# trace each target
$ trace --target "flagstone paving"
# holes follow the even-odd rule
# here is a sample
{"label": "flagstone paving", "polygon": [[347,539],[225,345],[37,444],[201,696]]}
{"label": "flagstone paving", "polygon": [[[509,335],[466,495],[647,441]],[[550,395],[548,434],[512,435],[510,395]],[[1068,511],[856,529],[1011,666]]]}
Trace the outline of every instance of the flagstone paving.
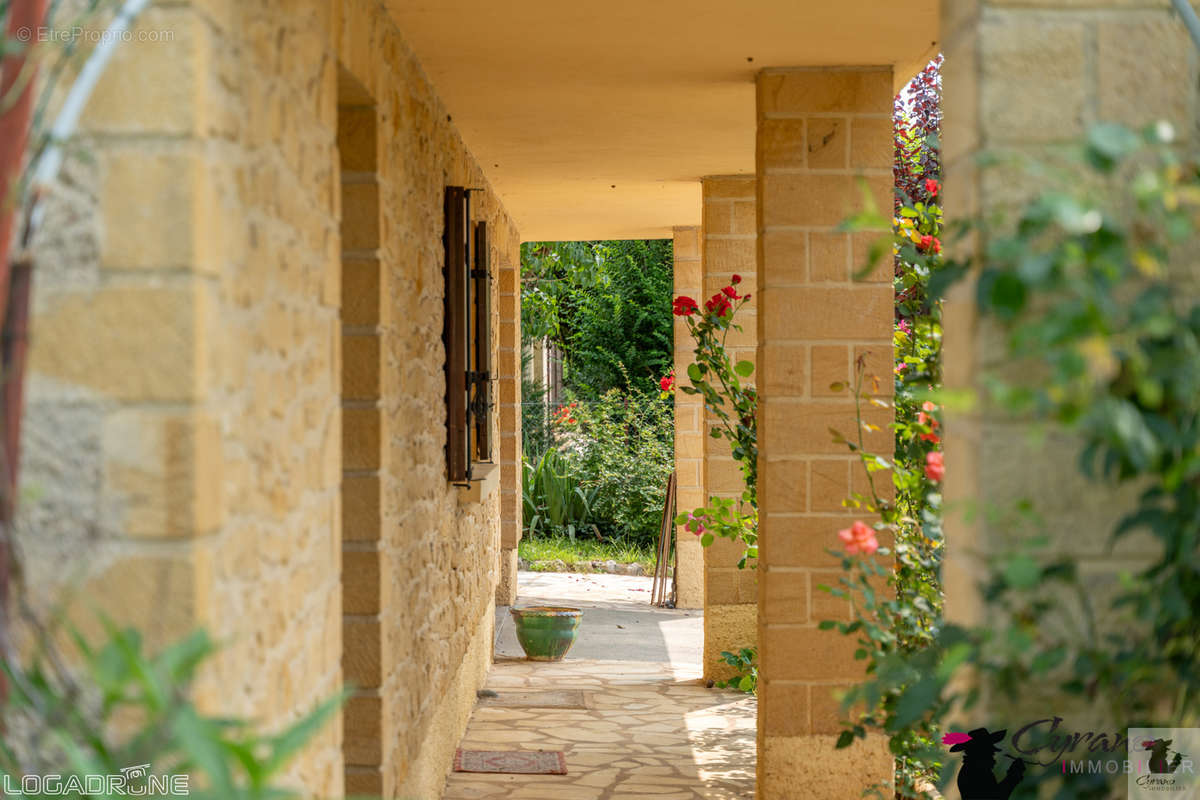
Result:
{"label": "flagstone paving", "polygon": [[[565,752],[568,775],[507,775],[451,772],[442,799],[503,798],[514,800],[732,800],[754,797],[756,730],[754,697],[739,693],[705,689],[700,681],[701,667],[688,658],[699,649],[671,647],[669,661],[569,658],[554,664],[500,656],[485,686],[499,695],[476,707],[460,746],[466,749],[495,750],[509,749],[560,750]],[[589,583],[587,607],[603,607],[610,614],[626,606],[629,580],[626,576],[593,576],[622,578],[617,595]],[[536,692],[582,691],[584,708],[537,708],[524,704]],[[582,600],[560,584],[527,587],[522,581],[521,603]],[[518,706],[505,707],[505,693],[520,693]],[[666,622],[681,612],[664,612]]]}

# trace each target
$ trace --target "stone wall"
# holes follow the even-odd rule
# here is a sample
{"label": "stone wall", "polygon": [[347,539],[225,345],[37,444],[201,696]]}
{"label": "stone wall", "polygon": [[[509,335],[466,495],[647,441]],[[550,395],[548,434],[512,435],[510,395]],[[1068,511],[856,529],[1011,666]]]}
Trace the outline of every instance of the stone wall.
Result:
{"label": "stone wall", "polygon": [[[835,533],[853,522],[840,500],[863,488],[856,459],[831,437],[830,427],[850,436],[857,426],[854,397],[831,388],[831,383],[850,381],[856,359],[865,359],[867,374],[881,377],[881,388],[891,386],[894,301],[890,263],[862,276],[868,243],[879,234],[841,232],[838,225],[861,205],[861,186],[867,186],[878,208],[888,208],[892,197],[892,71],[889,67],[765,69],[757,78],[758,335],[760,556],[758,581],[759,701],[757,790],[761,798],[843,798],[891,777],[892,761],[885,738],[875,733],[845,749],[835,750],[840,714],[833,692],[862,674],[863,664],[853,658],[856,640],[817,627],[822,619],[849,619],[849,606],[817,588],[837,581],[840,565],[827,551],[840,545]],[[862,418],[876,427],[863,435],[870,452],[892,454],[891,410],[865,405]]]}
{"label": "stone wall", "polygon": [[[721,291],[736,273],[744,280],[737,288],[752,299],[738,311],[737,322],[743,330],[731,330],[726,339],[727,350],[733,359],[755,362],[757,337],[756,232],[756,178],[752,175],[734,176],[709,176],[702,179],[702,284],[699,303]],[[738,569],[737,564],[745,550],[743,544],[719,537],[705,552],[704,674],[706,679],[728,679],[735,671],[720,657],[723,651],[735,652],[757,644],[757,569]],[[704,478],[706,497],[740,498],[746,486],[739,464],[732,456],[727,441],[709,438],[706,433],[718,420],[710,414],[705,420]]]}
{"label": "stone wall", "polygon": [[[495,456],[504,457],[500,426],[518,395],[510,332],[519,311],[509,307],[519,258],[519,236],[381,3],[363,0],[331,4],[311,0],[292,3],[164,2],[148,10],[139,25],[175,31],[174,42],[124,44],[91,103],[81,144],[91,159],[71,159],[38,246],[23,484],[28,491],[21,540],[29,581],[43,600],[70,585],[81,585],[79,606],[95,606],[142,627],[157,644],[204,624],[225,646],[197,693],[207,707],[276,726],[293,719],[351,679],[360,687],[343,714],[294,764],[289,779],[318,797],[360,792],[418,798],[435,797],[491,656],[492,615],[502,559],[499,491],[477,502],[445,482],[442,320],[442,190],[447,183],[483,188],[471,199],[474,217],[489,222],[494,273],[493,338],[498,373]],[[339,150],[354,147],[346,107],[374,110],[375,165],[349,164]]]}
{"label": "stone wall", "polygon": [[[679,511],[684,512],[706,505],[704,458],[708,440],[702,424],[703,404],[698,396],[685,394],[677,389],[675,396],[675,467],[677,478],[676,504]],[[704,606],[705,595],[704,552],[697,536],[682,526],[676,526],[676,560],[675,579],[678,608],[698,609]],[[702,297],[701,229],[697,227],[675,227],[673,231],[673,254],[674,296],[690,296],[698,300]],[[674,317],[674,365],[677,386],[687,385],[687,367],[694,361],[694,345],[683,317]]]}
{"label": "stone wall", "polygon": [[[1196,144],[1200,60],[1183,24],[1165,0],[1099,0],[1085,4],[1063,0],[945,0],[942,4],[944,107],[943,151],[945,207],[949,220],[988,215],[1034,193],[1042,182],[1019,170],[980,172],[975,157],[981,152],[1057,162],[1066,148],[1081,141],[1090,125],[1104,120],[1139,126],[1162,119],[1171,123],[1180,142]],[[1117,589],[1119,573],[1145,562],[1154,543],[1147,537],[1129,536],[1109,548],[1109,535],[1116,521],[1136,503],[1136,487],[1120,489],[1086,481],[1077,470],[1078,443],[1064,436],[1028,437],[1022,427],[981,403],[970,413],[952,414],[945,425],[945,504],[952,509],[978,500],[984,508],[1011,509],[1017,500],[1028,500],[1052,538],[1049,555],[1076,558],[1097,603]],[[947,552],[944,572],[947,618],[967,625],[985,618],[976,583],[982,578],[980,556],[1010,540],[1013,532],[994,515],[947,514]],[[973,285],[962,283],[945,305],[945,382],[952,389],[976,388],[983,371],[996,366],[1004,350],[1003,333],[976,317]],[[1080,707],[1068,698],[1028,695],[1028,704],[1068,711],[1080,730],[1101,706]],[[981,249],[983,242],[973,236],[957,246]],[[1023,711],[1008,707],[991,712],[1025,718]],[[1098,719],[1097,730],[1110,722]]]}

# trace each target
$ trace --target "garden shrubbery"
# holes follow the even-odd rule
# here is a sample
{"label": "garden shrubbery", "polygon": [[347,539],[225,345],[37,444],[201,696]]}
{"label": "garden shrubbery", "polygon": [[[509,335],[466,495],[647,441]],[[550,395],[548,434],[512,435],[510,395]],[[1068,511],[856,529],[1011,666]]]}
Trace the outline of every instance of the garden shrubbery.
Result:
{"label": "garden shrubbery", "polygon": [[524,496],[526,531],[531,534],[583,535],[650,541],[658,534],[668,478],[673,468],[673,405],[668,398],[611,389],[595,401],[570,401],[551,414],[548,447],[540,456],[526,455]]}
{"label": "garden shrubbery", "polygon": [[524,509],[527,535],[582,536],[652,543],[661,525],[667,480],[674,467],[674,423],[672,395],[659,389],[673,362],[671,299],[673,287],[672,244],[665,240],[601,242],[530,243],[523,246],[522,326],[525,343],[543,339],[555,345],[563,358],[563,391],[569,399],[553,409],[544,405],[545,388],[530,380],[524,381],[523,438],[525,461]]}

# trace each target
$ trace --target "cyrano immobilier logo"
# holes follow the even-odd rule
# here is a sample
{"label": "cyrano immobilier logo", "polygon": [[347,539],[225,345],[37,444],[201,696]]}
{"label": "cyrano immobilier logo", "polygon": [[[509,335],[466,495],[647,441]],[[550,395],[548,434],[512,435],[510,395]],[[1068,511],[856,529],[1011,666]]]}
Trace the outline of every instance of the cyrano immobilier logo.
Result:
{"label": "cyrano immobilier logo", "polygon": [[1198,759],[1200,755],[1200,728],[1130,728],[1128,732],[1128,756],[1131,769],[1127,771],[1128,797],[1132,800],[1195,800],[1200,799],[1200,782],[1197,775]]}

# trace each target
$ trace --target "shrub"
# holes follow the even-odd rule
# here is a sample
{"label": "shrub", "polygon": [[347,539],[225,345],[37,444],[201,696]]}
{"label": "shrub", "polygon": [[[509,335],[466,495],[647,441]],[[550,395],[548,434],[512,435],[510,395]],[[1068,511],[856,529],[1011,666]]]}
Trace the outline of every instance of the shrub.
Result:
{"label": "shrub", "polygon": [[627,536],[636,539],[652,539],[658,535],[668,478],[674,467],[674,428],[673,405],[668,399],[648,394],[639,395],[612,388],[593,403],[577,402],[568,415],[558,415],[555,422],[557,443],[581,484],[593,493],[591,521],[606,535]]}

